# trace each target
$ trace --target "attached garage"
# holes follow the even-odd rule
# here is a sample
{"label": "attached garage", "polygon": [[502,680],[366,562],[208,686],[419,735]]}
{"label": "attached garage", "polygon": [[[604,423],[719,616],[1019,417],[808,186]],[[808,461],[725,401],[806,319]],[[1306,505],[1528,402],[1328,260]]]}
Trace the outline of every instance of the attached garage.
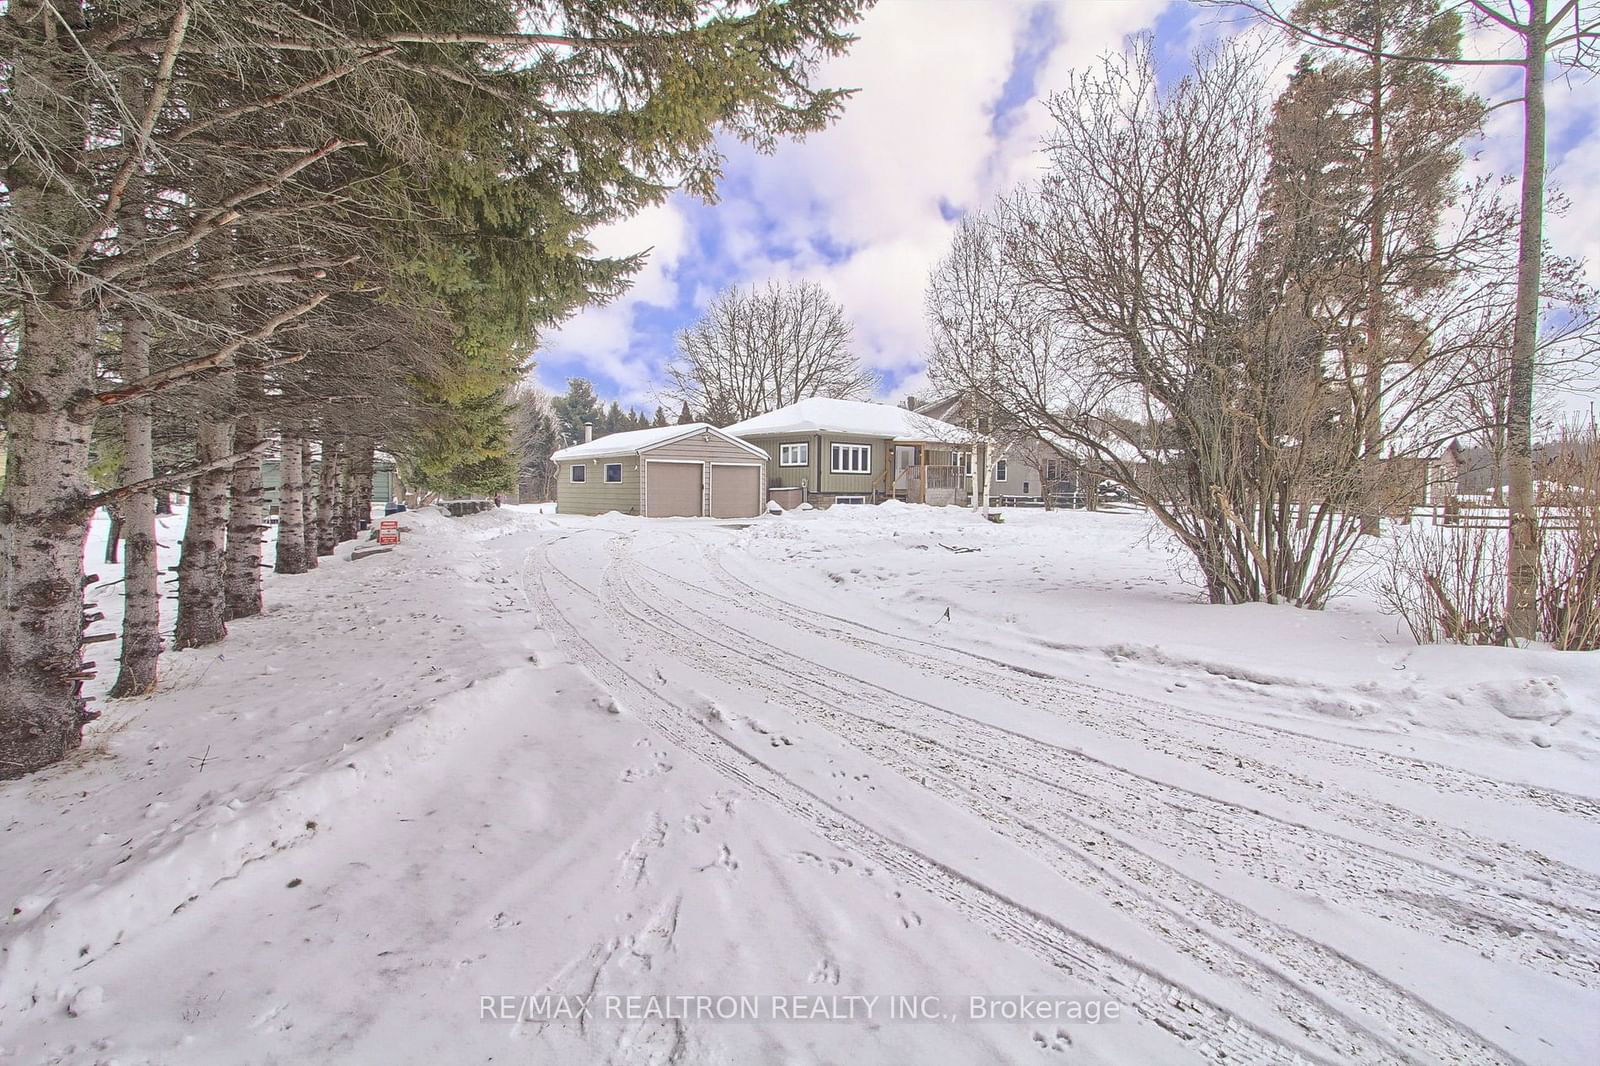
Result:
{"label": "attached garage", "polygon": [[613,511],[651,517],[750,517],[762,513],[766,489],[766,453],[703,422],[613,434],[558,451],[551,457],[558,467],[557,511],[564,514],[600,514]]}
{"label": "attached garage", "polygon": [[697,517],[703,515],[704,489],[704,464],[696,461],[646,460],[646,517]]}
{"label": "attached garage", "polygon": [[710,463],[707,468],[711,478],[709,490],[710,514],[716,518],[734,518],[753,517],[760,514],[763,496],[762,485],[764,466],[752,463]]}

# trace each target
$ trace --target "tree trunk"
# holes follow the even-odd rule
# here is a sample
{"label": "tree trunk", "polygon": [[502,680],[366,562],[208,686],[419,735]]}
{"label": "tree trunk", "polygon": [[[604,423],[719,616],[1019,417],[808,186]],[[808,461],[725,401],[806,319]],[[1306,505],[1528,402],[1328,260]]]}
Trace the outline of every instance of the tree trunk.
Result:
{"label": "tree trunk", "polygon": [[[260,615],[263,606],[262,584],[263,533],[266,527],[263,502],[262,463],[259,452],[247,456],[232,467],[230,481],[231,492],[224,569],[225,619],[230,620]],[[260,441],[260,420],[252,414],[242,413],[235,422],[233,446],[236,452],[254,448]],[[259,383],[253,376],[241,375],[240,410],[249,413],[259,402]]]}
{"label": "tree trunk", "polygon": [[[226,467],[194,478],[178,570],[179,600],[174,639],[178,649],[206,646],[221,641],[226,635],[226,604],[223,582],[225,545],[231,472]],[[197,458],[202,464],[220,459],[231,453],[233,433],[232,420],[204,420],[199,424]]]}
{"label": "tree trunk", "polygon": [[[160,577],[156,531],[157,499],[152,493],[135,493],[120,503],[125,525],[124,570],[124,613],[119,674],[109,693],[113,697],[141,696],[154,691],[158,680],[158,664],[163,645],[160,629]],[[154,476],[151,404],[147,398],[128,402],[122,415],[123,455],[120,477],[125,485]],[[122,320],[120,373],[125,381],[137,380],[150,372],[151,324],[133,313],[125,313]]]}
{"label": "tree trunk", "polygon": [[158,515],[171,515],[173,512],[171,496],[170,492],[163,490],[154,494],[155,504],[155,513]]}
{"label": "tree trunk", "polygon": [[1519,238],[1517,300],[1511,357],[1509,422],[1507,430],[1509,508],[1507,628],[1511,638],[1528,642],[1537,636],[1538,567],[1540,550],[1532,462],[1532,422],[1534,375],[1542,263],[1542,230],[1546,160],[1545,55],[1549,33],[1546,0],[1529,0],[1524,77],[1524,108],[1525,126]]}
{"label": "tree trunk", "polygon": [[350,461],[351,476],[349,516],[351,539],[359,537],[363,523],[370,524],[372,491],[374,479],[374,446],[369,438],[359,437],[352,442]]}
{"label": "tree trunk", "polygon": [[[1375,54],[1371,59],[1370,134],[1371,138],[1369,179],[1372,197],[1367,270],[1368,279],[1365,365],[1362,378],[1362,473],[1360,530],[1363,535],[1375,536],[1381,533],[1381,520],[1375,509],[1382,447],[1382,385],[1384,369],[1384,349],[1382,333],[1382,280],[1385,232],[1384,201],[1384,103],[1383,58]],[[1383,13],[1379,12],[1374,51],[1381,51],[1384,46],[1382,27]]]}
{"label": "tree trunk", "polygon": [[76,183],[87,177],[81,158],[87,138],[83,95],[90,80],[75,33],[83,28],[80,6],[67,1],[48,8],[34,0],[14,0],[6,9],[8,114],[25,116],[31,132],[53,151],[47,162],[13,149],[5,162],[8,233],[27,232],[29,242],[8,242],[10,280],[18,297],[20,324],[15,361],[7,379],[6,478],[0,493],[0,778],[15,778],[53,763],[78,746],[87,713],[80,691],[86,672],[82,659],[83,599],[90,425],[69,410],[94,384],[98,312],[64,264],[79,237],[91,226],[92,200]]}
{"label": "tree trunk", "polygon": [[359,508],[357,498],[359,487],[359,444],[354,440],[347,440],[342,450],[339,478],[339,538],[341,542],[356,540],[358,535]]}
{"label": "tree trunk", "polygon": [[24,300],[22,308],[22,339],[10,384],[12,405],[7,413],[7,472],[0,500],[0,718],[0,778],[14,778],[57,761],[80,743],[82,725],[89,717],[81,700],[84,561],[87,528],[82,504],[89,493],[89,424],[68,414],[68,406],[92,381],[98,317],[92,309],[63,307],[46,300]]}
{"label": "tree trunk", "polygon": [[104,562],[108,564],[116,564],[119,560],[119,549],[123,535],[124,523],[121,508],[115,505],[106,507],[109,523],[107,537],[104,552]]}
{"label": "tree trunk", "polygon": [[280,454],[279,516],[275,572],[282,574],[300,574],[306,571],[306,540],[304,526],[305,513],[301,442],[299,437],[286,433],[282,436]]}
{"label": "tree trunk", "polygon": [[333,555],[339,541],[338,490],[338,473],[340,464],[339,445],[325,437],[321,443],[317,506],[317,553],[320,557]]}
{"label": "tree trunk", "polygon": [[310,482],[313,465],[312,447],[309,438],[301,437],[300,441],[303,515],[302,529],[304,538],[303,561],[305,570],[318,568],[318,532],[316,492]]}

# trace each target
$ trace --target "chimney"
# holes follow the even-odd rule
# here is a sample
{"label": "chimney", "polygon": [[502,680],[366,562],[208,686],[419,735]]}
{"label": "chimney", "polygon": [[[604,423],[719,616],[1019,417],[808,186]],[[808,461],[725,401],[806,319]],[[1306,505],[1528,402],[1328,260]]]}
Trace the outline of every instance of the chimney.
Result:
{"label": "chimney", "polygon": [[584,443],[590,443],[593,439],[593,422],[590,420],[585,420],[583,424],[584,426]]}

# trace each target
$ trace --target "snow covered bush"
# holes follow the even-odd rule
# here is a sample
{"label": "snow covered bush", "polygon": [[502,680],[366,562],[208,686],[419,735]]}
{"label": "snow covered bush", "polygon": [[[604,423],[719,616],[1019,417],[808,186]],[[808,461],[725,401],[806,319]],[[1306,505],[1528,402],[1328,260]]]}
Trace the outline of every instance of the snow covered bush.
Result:
{"label": "snow covered bush", "polygon": [[1504,618],[1506,581],[1504,531],[1486,527],[1449,528],[1419,524],[1396,536],[1378,581],[1378,600],[1385,610],[1402,618],[1418,644],[1452,643],[1480,645],[1508,643]]}
{"label": "snow covered bush", "polygon": [[1600,442],[1593,426],[1564,433],[1554,458],[1541,472],[1549,517],[1541,547],[1540,622],[1543,633],[1561,650],[1592,650],[1600,647]]}
{"label": "snow covered bush", "polygon": [[[1379,600],[1389,612],[1402,617],[1418,643],[1507,644],[1505,613],[1507,582],[1504,526],[1491,522],[1461,526],[1417,526],[1396,538],[1378,583]],[[1540,470],[1539,636],[1561,650],[1592,650],[1600,647],[1600,445],[1592,428],[1565,432]]]}

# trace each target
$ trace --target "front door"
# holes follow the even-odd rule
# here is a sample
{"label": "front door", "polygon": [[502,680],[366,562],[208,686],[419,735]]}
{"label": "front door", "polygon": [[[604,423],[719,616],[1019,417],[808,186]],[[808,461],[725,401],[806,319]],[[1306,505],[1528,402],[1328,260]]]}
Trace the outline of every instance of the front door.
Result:
{"label": "front door", "polygon": [[917,456],[918,448],[913,445],[896,445],[894,454],[895,484],[896,489],[903,489],[907,487],[907,471],[917,465]]}

